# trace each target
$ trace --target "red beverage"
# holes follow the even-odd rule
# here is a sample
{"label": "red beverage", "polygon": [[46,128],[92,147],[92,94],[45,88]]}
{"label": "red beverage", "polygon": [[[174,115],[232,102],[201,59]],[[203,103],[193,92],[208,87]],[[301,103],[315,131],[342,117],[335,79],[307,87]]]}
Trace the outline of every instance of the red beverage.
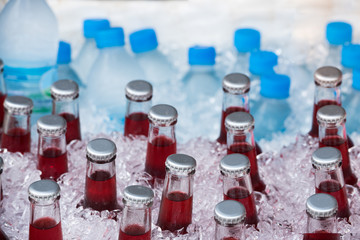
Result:
{"label": "red beverage", "polygon": [[58,115],[62,117],[67,121],[67,123],[66,140],[67,144],[71,142],[73,140],[81,140],[81,136],[80,125],[79,117],[76,118],[73,114],[69,113],[62,113]]}
{"label": "red beverage", "polygon": [[246,155],[249,159],[251,168],[250,173],[252,184],[255,191],[259,191],[260,192],[264,191],[266,186],[265,185],[260,178],[258,170],[256,155],[255,148],[250,144],[246,142],[239,142],[230,146],[230,147],[227,152],[227,154],[238,153]]}
{"label": "red beverage", "polygon": [[186,229],[188,225],[192,223],[192,203],[193,197],[186,194],[182,192],[177,191],[175,192],[170,192],[167,196],[163,196],[161,206],[160,208],[158,221],[157,225],[163,230],[168,230],[172,232],[184,228],[181,233],[186,233]]}
{"label": "red beverage", "polygon": [[335,135],[333,136],[327,136],[319,142],[319,148],[323,147],[328,146],[336,148],[341,152],[342,158],[342,169],[344,177],[346,184],[355,185],[356,185],[358,179],[357,178],[353,173],[350,164],[350,160],[349,156],[348,149],[347,141],[342,138],[342,137]]}
{"label": "red beverage", "polygon": [[244,221],[248,224],[255,224],[255,226],[258,222],[256,207],[254,199],[253,193],[249,194],[249,191],[244,187],[238,187],[230,188],[226,194],[224,194],[224,200],[234,200],[239,202],[243,204],[246,210],[246,221]]}
{"label": "red beverage", "polygon": [[341,218],[348,218],[351,214],[349,209],[347,195],[345,186],[341,187],[340,183],[338,181],[332,180],[327,180],[322,182],[321,182],[318,188],[316,188],[316,193],[326,193],[332,195],[337,200],[338,204],[338,209],[337,216]]}
{"label": "red beverage", "polygon": [[304,236],[303,240],[339,240],[341,239],[341,235],[337,233],[328,233],[324,231],[318,231],[320,232],[312,233],[308,233],[304,234]]}
{"label": "red beverage", "polygon": [[166,159],[168,156],[176,153],[176,142],[168,137],[164,136],[161,135],[154,138],[151,143],[149,142],[148,142],[146,158],[145,171],[152,175],[154,177],[160,178],[163,179],[165,178],[165,163]]}
{"label": "red beverage", "polygon": [[130,225],[126,227],[124,231],[120,230],[119,239],[120,240],[150,240],[151,238],[151,230],[150,230],[147,232],[146,233],[144,227],[142,227],[138,225]]}
{"label": "red beverage", "polygon": [[136,136],[139,135],[148,136],[149,127],[148,114],[146,114],[141,112],[137,112],[131,114],[125,118],[125,126],[124,135],[127,136],[132,135]]}
{"label": "red beverage", "polygon": [[22,152],[20,153],[30,152],[31,139],[30,132],[27,131],[21,128],[11,128],[6,134],[5,131],[2,135],[1,146],[1,148],[5,148],[10,152]]}
{"label": "red beverage", "polygon": [[3,125],[4,115],[4,101],[7,95],[4,94],[0,92],[0,127],[4,126]]}
{"label": "red beverage", "polygon": [[240,240],[238,238],[230,237],[226,237],[224,238],[220,239],[222,240]]}
{"label": "red beverage", "polygon": [[317,120],[317,113],[320,108],[327,105],[336,105],[341,106],[341,104],[340,104],[334,100],[321,100],[316,104],[315,102],[313,110],[313,116],[312,127],[309,133],[310,136],[315,137],[319,137],[319,126]]}
{"label": "red beverage", "polygon": [[44,179],[51,179],[49,178],[56,180],[64,173],[68,171],[68,165],[67,152],[63,153],[62,153],[61,149],[55,148],[49,148],[45,150],[44,150],[42,155],[38,154],[38,169],[42,171],[41,178]]}
{"label": "red beverage", "polygon": [[62,235],[61,226],[61,221],[57,224],[55,220],[51,218],[45,217],[46,218],[42,218],[38,219],[30,225],[29,236],[29,240],[61,240],[63,239]]}
{"label": "red beverage", "polygon": [[0,240],[8,240],[9,239],[6,235],[2,230],[1,228],[0,231]]}
{"label": "red beverage", "polygon": [[108,210],[110,211],[118,208],[116,197],[116,175],[111,177],[110,173],[103,171],[95,171],[90,177],[86,177],[85,190],[85,206],[93,209],[99,211]]}

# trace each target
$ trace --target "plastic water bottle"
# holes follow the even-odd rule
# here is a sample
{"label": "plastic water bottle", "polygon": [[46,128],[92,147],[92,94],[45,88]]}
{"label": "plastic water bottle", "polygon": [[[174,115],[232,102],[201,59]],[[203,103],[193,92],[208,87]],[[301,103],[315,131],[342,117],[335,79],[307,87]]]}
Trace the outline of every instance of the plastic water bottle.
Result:
{"label": "plastic water bottle", "polygon": [[87,78],[90,70],[94,62],[98,55],[99,51],[96,45],[95,37],[97,32],[111,28],[110,27],[110,22],[106,19],[86,19],[83,23],[83,30],[85,41],[83,45],[77,58],[73,61],[72,66],[79,76],[83,83],[87,84]]}
{"label": "plastic water bottle", "polygon": [[355,69],[353,70],[352,81],[352,86],[349,90],[345,95],[344,97],[343,106],[346,110],[348,114],[347,115],[347,119],[346,126],[348,134],[358,131],[359,125],[360,101],[360,69]]}
{"label": "plastic water bottle", "polygon": [[[9,95],[21,95],[29,97],[34,101],[34,115],[39,114],[50,113],[51,109],[51,99],[45,92],[56,78],[56,73],[55,69],[58,46],[58,29],[56,17],[48,5],[45,0],[19,0],[8,2],[0,14],[0,55],[6,64],[4,70],[4,77]],[[37,116],[32,119],[36,120]]]}
{"label": "plastic water bottle", "polygon": [[359,68],[360,56],[360,44],[349,44],[344,46],[343,47],[341,53],[341,62],[342,68],[341,68],[343,75],[343,80],[342,92],[345,94],[349,94],[347,93],[351,91],[352,86],[351,85],[351,80],[353,73],[353,69],[355,68]]}

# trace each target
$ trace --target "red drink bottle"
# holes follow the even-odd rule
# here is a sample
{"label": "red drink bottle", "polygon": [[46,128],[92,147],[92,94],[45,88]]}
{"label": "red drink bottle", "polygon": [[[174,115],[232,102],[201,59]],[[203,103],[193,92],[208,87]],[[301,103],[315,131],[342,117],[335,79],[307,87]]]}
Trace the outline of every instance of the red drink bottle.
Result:
{"label": "red drink bottle", "polygon": [[0,159],[0,205],[1,207],[1,202],[3,199],[3,193],[2,180],[2,176],[4,164],[3,158],[1,156]]}
{"label": "red drink bottle", "polygon": [[244,222],[247,213],[243,204],[233,200],[224,200],[216,205],[214,210],[215,228],[215,240],[241,240],[245,239],[243,232],[244,232]]}
{"label": "red drink bottle", "polygon": [[351,168],[350,160],[348,150],[348,141],[347,141],[345,124],[346,118],[346,112],[342,107],[334,105],[330,105],[322,107],[318,110],[317,114],[317,118],[319,126],[319,148],[327,146],[337,148],[341,152],[342,158],[342,169],[345,183],[356,186],[357,180],[358,180]]}
{"label": "red drink bottle", "polygon": [[315,170],[315,181],[316,193],[326,193],[332,195],[336,199],[338,204],[338,208],[337,217],[343,218],[347,218],[350,216],[350,212],[348,202],[346,188],[344,183],[344,179],[343,174],[341,170],[342,160],[341,152],[337,149],[332,147],[324,147],[318,149],[313,153],[312,158],[312,164]]}
{"label": "red drink bottle", "polygon": [[[221,122],[221,127],[220,135],[217,140],[221,144],[227,144],[227,135],[225,125],[225,120],[228,115],[234,112],[245,112],[249,113],[249,101],[250,79],[246,75],[239,73],[233,73],[226,75],[223,79],[222,83],[223,89],[223,100]],[[262,152],[260,148],[256,142],[256,151],[258,155]]]}
{"label": "red drink bottle", "polygon": [[102,138],[92,140],[88,143],[86,151],[87,151],[87,164],[85,188],[85,207],[89,207],[98,211],[108,210],[110,211],[119,208],[117,201],[116,180],[116,170],[115,166],[116,152],[117,151],[115,143],[110,140]]}
{"label": "red drink bottle", "polygon": [[68,163],[66,147],[66,141],[65,137],[66,129],[66,121],[62,117],[55,115],[47,115],[40,118],[37,122],[37,129],[39,134],[38,147],[38,169],[42,171],[41,178],[44,179],[54,179],[55,181],[64,173],[68,171]]}
{"label": "red drink bottle", "polygon": [[55,181],[51,180],[42,180],[34,182],[30,185],[28,190],[30,205],[30,217],[29,236],[29,240],[61,240],[63,239],[61,227],[60,206],[59,204],[60,194],[60,187]]}
{"label": "red drink bottle", "polygon": [[227,130],[227,154],[238,153],[243,154],[248,157],[251,167],[250,173],[251,181],[255,191],[263,192],[266,187],[264,183],[260,178],[258,170],[257,160],[256,155],[255,144],[253,132],[255,122],[253,117],[249,113],[243,112],[235,112],[226,117],[225,122],[225,126]]}
{"label": "red drink bottle", "polygon": [[147,149],[145,167],[145,171],[151,175],[155,178],[165,179],[165,162],[168,156],[176,153],[175,125],[177,121],[178,114],[175,108],[169,105],[164,104],[160,104],[152,107],[149,112],[148,116],[150,124],[149,128],[149,132]]}
{"label": "red drink bottle", "polygon": [[30,152],[31,143],[30,126],[30,118],[33,106],[33,102],[30,98],[19,96],[10,96],[5,99],[4,104],[5,113],[4,117],[3,134],[2,132],[1,148],[5,148],[11,152],[22,152],[20,153]]}
{"label": "red drink bottle", "polygon": [[153,91],[152,86],[149,82],[141,80],[135,80],[128,83],[125,89],[127,101],[127,108],[125,119],[124,136],[136,136],[140,135],[144,136],[148,136],[149,128],[148,113],[151,107],[152,103],[152,95]]}
{"label": "red drink bottle", "polygon": [[2,59],[0,59],[0,127],[4,126],[3,125],[4,115],[4,106],[3,104],[5,100],[6,96],[6,90],[5,83],[3,75],[4,68],[4,64]]}
{"label": "red drink bottle", "polygon": [[318,193],[311,196],[307,199],[306,206],[306,210],[308,218],[307,223],[306,232],[303,237],[304,240],[340,240],[341,238],[340,234],[336,233],[337,229],[336,222],[336,216],[338,207],[336,199],[332,196],[328,194],[322,193]]}
{"label": "red drink bottle", "polygon": [[243,204],[246,210],[246,218],[245,222],[248,224],[252,224],[256,225],[258,223],[258,219],[251,180],[249,175],[250,171],[250,162],[248,158],[244,155],[240,154],[231,154],[226,156],[221,160],[220,165],[220,171],[223,177],[223,188],[224,200],[235,200]]}
{"label": "red drink bottle", "polygon": [[[316,70],[314,76],[315,88],[314,105],[313,112],[312,127],[309,133],[310,136],[315,137],[319,137],[319,128],[317,118],[317,113],[320,108],[324,106],[331,105],[336,105],[341,106],[341,94],[342,72],[338,68],[329,66],[325,66],[320,68]],[[349,148],[353,146],[352,140],[348,137]]]}
{"label": "red drink bottle", "polygon": [[79,104],[78,100],[79,94],[79,88],[76,82],[69,80],[57,80],[51,87],[51,95],[53,102],[52,114],[59,115],[65,119],[67,123],[66,140],[67,144],[74,140],[81,140],[81,135],[79,115]]}
{"label": "red drink bottle", "polygon": [[196,162],[194,158],[184,154],[173,154],[168,157],[166,161],[166,174],[160,207],[157,225],[163,230],[168,230],[172,232],[180,230],[180,233],[186,233],[186,228],[192,221],[193,191],[193,185]]}
{"label": "red drink bottle", "polygon": [[151,207],[153,202],[154,196],[153,191],[149,188],[144,186],[138,185],[133,185],[125,188],[123,195],[123,202],[125,206],[123,212],[122,216],[119,236],[119,240],[151,240]]}

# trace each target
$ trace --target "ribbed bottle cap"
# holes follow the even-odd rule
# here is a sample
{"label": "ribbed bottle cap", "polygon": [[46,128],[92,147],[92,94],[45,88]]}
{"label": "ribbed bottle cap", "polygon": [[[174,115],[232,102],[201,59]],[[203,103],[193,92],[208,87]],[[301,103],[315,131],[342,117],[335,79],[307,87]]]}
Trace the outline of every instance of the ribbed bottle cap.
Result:
{"label": "ribbed bottle cap", "polygon": [[147,101],[151,99],[152,98],[153,90],[152,86],[149,82],[142,80],[133,80],[135,81],[130,81],[126,86],[125,90],[126,96],[127,98],[133,101]]}
{"label": "ribbed bottle cap", "polygon": [[360,56],[360,44],[348,44],[350,45],[345,45],[342,47],[341,58],[341,64],[346,67],[349,68],[359,68]]}
{"label": "ribbed bottle cap", "polygon": [[278,99],[285,99],[289,97],[290,91],[291,80],[289,76],[280,74],[277,74],[273,74],[262,75],[261,77],[260,84],[260,94],[265,97],[269,98]]}
{"label": "ribbed bottle cap", "polygon": [[104,48],[115,47],[124,46],[125,44],[124,36],[124,32],[123,28],[119,27],[115,28],[111,28],[97,32],[95,37],[97,48],[101,49]]}
{"label": "ribbed bottle cap", "polygon": [[173,155],[168,156],[165,163],[166,168],[171,172],[177,174],[184,174],[195,173],[196,164],[196,160],[192,157],[188,155],[182,154],[171,154]]}
{"label": "ribbed bottle cap", "polygon": [[60,116],[56,115],[48,115],[41,117],[37,122],[37,129],[39,133],[47,135],[60,135],[65,133],[66,132],[67,124],[66,120]]}
{"label": "ribbed bottle cap", "polygon": [[111,162],[116,155],[117,150],[116,146],[114,142],[108,139],[102,138],[91,140],[87,145],[86,151],[87,157],[91,159],[91,161],[98,163],[106,163]]}
{"label": "ribbed bottle cap", "polygon": [[334,125],[341,124],[346,118],[346,114],[345,109],[339,106],[335,105],[329,105],[322,107],[318,110],[317,115],[317,122],[318,120],[319,124],[325,123],[336,124]]}
{"label": "ribbed bottle cap", "polygon": [[231,177],[241,177],[249,173],[250,171],[250,163],[248,157],[242,154],[240,154],[234,153],[236,154],[231,154],[224,156],[220,162],[220,170],[223,175]]}
{"label": "ribbed bottle cap", "polygon": [[83,29],[85,38],[95,38],[97,32],[100,31],[110,28],[110,24],[109,20],[105,19],[85,19],[83,23]]}
{"label": "ribbed bottle cap", "polygon": [[274,68],[278,63],[278,57],[274,52],[266,51],[255,51],[251,53],[249,60],[249,69],[252,74],[260,75],[273,73],[274,71],[273,67]]}
{"label": "ribbed bottle cap", "polygon": [[317,219],[330,217],[334,216],[337,212],[338,208],[338,204],[336,199],[332,196],[328,194],[323,193],[319,193],[311,196],[307,199],[306,204],[306,210],[307,212],[312,218]]}
{"label": "ribbed bottle cap", "polygon": [[4,162],[2,157],[0,157],[0,174],[2,174],[4,165]]}
{"label": "ribbed bottle cap", "polygon": [[357,90],[360,91],[360,69],[353,69],[353,74],[352,87]]}
{"label": "ribbed bottle cap", "polygon": [[352,38],[352,27],[349,23],[343,22],[331,22],[327,24],[326,29],[326,37],[329,43],[335,45],[342,45],[346,43],[351,42]]}
{"label": "ribbed bottle cap", "polygon": [[202,46],[194,46],[189,48],[188,55],[189,64],[192,65],[215,65],[216,51],[214,47]]}
{"label": "ribbed bottle cap", "polygon": [[71,61],[71,47],[70,43],[64,41],[60,41],[59,44],[57,59],[57,64],[69,64]]}
{"label": "ribbed bottle cap", "polygon": [[223,90],[232,94],[242,94],[248,92],[250,89],[250,79],[246,75],[239,73],[233,73],[229,74],[224,77],[222,82]]}
{"label": "ribbed bottle cap", "polygon": [[2,59],[0,59],[0,72],[1,74],[4,70],[4,63]]}
{"label": "ribbed bottle cap", "polygon": [[325,66],[317,69],[314,74],[314,79],[316,83],[323,87],[327,87],[330,88],[338,86],[342,81],[342,73],[338,68],[330,66]]}
{"label": "ribbed bottle cap", "polygon": [[52,98],[56,100],[71,100],[76,99],[79,95],[79,89],[78,84],[74,81],[66,79],[62,79],[64,80],[59,80],[52,84],[51,88],[50,89]]}
{"label": "ribbed bottle cap", "polygon": [[332,147],[323,147],[318,149],[312,154],[312,158],[311,158],[313,166],[318,169],[322,169],[329,170],[335,169],[337,167],[341,166],[342,158],[341,152],[337,149]]}
{"label": "ribbed bottle cap", "polygon": [[135,204],[152,205],[154,197],[154,193],[153,190],[147,187],[139,185],[130,185],[132,186],[128,186],[124,189],[123,196],[123,200],[124,204]]}
{"label": "ribbed bottle cap", "polygon": [[225,120],[225,126],[227,130],[239,130],[244,131],[252,128],[253,127],[255,122],[253,117],[251,114],[244,112],[234,112],[227,116]]}
{"label": "ribbed bottle cap", "polygon": [[235,31],[234,38],[234,44],[237,50],[244,53],[246,52],[250,52],[254,50],[258,50],[260,47],[260,32],[254,29],[248,28],[241,28],[243,29],[238,29]]}
{"label": "ribbed bottle cap", "polygon": [[219,222],[222,225],[233,225],[241,223],[245,218],[246,216],[246,211],[244,205],[239,202],[232,200],[226,200],[219,203],[215,206],[214,215],[215,220]]}
{"label": "ribbed bottle cap", "polygon": [[161,125],[170,125],[175,122],[177,121],[178,114],[176,109],[173,107],[169,105],[165,104],[160,104],[153,106],[150,110],[148,116],[149,120],[156,124]]}
{"label": "ribbed bottle cap", "polygon": [[29,198],[30,198],[36,201],[44,201],[51,200],[55,199],[60,196],[60,188],[58,184],[55,181],[51,180],[40,180],[35,182],[34,182],[29,186],[28,191]]}
{"label": "ribbed bottle cap", "polygon": [[130,45],[131,43],[131,48],[134,53],[141,53],[150,51],[156,49],[158,45],[156,34],[154,29],[148,28],[150,29],[144,29],[134,32],[129,35]]}
{"label": "ribbed bottle cap", "polygon": [[4,102],[4,108],[11,113],[20,114],[28,114],[32,112],[33,107],[33,103],[31,99],[26,97],[20,96],[7,96]]}

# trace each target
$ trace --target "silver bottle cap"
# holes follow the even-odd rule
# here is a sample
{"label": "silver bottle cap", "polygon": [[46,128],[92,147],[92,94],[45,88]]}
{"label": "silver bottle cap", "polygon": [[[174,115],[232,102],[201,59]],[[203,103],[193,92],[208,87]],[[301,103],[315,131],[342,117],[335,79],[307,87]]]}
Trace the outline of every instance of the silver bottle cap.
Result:
{"label": "silver bottle cap", "polygon": [[153,202],[154,197],[154,193],[153,190],[147,187],[139,185],[130,185],[132,186],[128,186],[124,189],[123,196],[123,200],[124,204],[139,204],[151,206]]}
{"label": "silver bottle cap", "polygon": [[65,133],[66,132],[67,124],[66,120],[60,116],[56,115],[48,115],[41,117],[37,122],[37,129],[39,133],[47,135],[54,135],[58,136]]}
{"label": "silver bottle cap", "polygon": [[4,165],[4,162],[2,157],[0,157],[0,174],[2,174]]}
{"label": "silver bottle cap", "polygon": [[196,165],[196,160],[192,157],[188,155],[184,154],[173,154],[169,156],[168,156],[165,163],[166,169],[172,173],[179,174],[193,174],[195,173]]}
{"label": "silver bottle cap", "polygon": [[243,94],[249,91],[250,89],[250,79],[246,75],[239,73],[233,73],[229,74],[224,77],[222,82],[223,90],[232,94]]}
{"label": "silver bottle cap", "polygon": [[26,97],[20,96],[7,96],[4,102],[4,108],[7,109],[8,112],[16,114],[30,114],[32,111],[33,107],[33,103],[31,99]]}
{"label": "silver bottle cap", "polygon": [[342,73],[338,68],[330,66],[325,66],[317,69],[314,74],[314,79],[316,83],[323,87],[331,88],[334,87],[338,86],[342,81]]}
{"label": "silver bottle cap", "polygon": [[60,188],[58,184],[55,181],[51,180],[41,180],[34,182],[29,186],[28,191],[29,198],[34,200],[37,201],[46,201],[55,199],[60,196]]}
{"label": "silver bottle cap", "polygon": [[342,157],[341,153],[338,149],[331,147],[323,147],[318,149],[312,154],[312,159],[311,157],[313,167],[317,169],[332,170],[336,168],[336,167],[340,167],[342,162]]}
{"label": "silver bottle cap", "polygon": [[239,202],[232,200],[225,200],[215,205],[214,216],[215,220],[221,224],[222,225],[233,225],[241,223],[245,218],[246,216],[246,211],[244,205]]}
{"label": "silver bottle cap", "polygon": [[221,173],[225,176],[234,177],[241,177],[249,173],[250,171],[250,162],[247,156],[240,154],[234,153],[236,154],[231,154],[224,156],[220,162],[220,169]]}
{"label": "silver bottle cap", "polygon": [[322,107],[318,110],[317,115],[317,120],[319,124],[325,123],[328,124],[332,124],[337,125],[343,123],[346,119],[346,113],[345,109],[339,106],[335,105],[329,105]]}
{"label": "silver bottle cap", "polygon": [[254,125],[255,121],[252,115],[248,113],[244,112],[234,112],[227,116],[225,120],[225,126],[227,130],[239,130],[243,131],[251,129]]}
{"label": "silver bottle cap", "polygon": [[4,69],[4,63],[2,59],[0,59],[0,73],[3,73]]}
{"label": "silver bottle cap", "polygon": [[99,138],[91,141],[87,144],[86,152],[87,156],[90,160],[91,161],[98,163],[106,163],[111,162],[113,161],[116,154],[117,150],[116,146],[114,142],[108,139],[103,138]]}
{"label": "silver bottle cap", "polygon": [[126,95],[126,96],[129,100],[136,101],[147,101],[151,99],[152,97],[153,92],[153,88],[152,86],[149,82],[142,80],[135,80],[130,82],[126,85],[125,91]]}
{"label": "silver bottle cap", "polygon": [[150,109],[148,116],[149,120],[156,124],[168,126],[177,121],[178,114],[176,109],[173,107],[169,105],[163,104],[159,104],[154,106]]}
{"label": "silver bottle cap", "polygon": [[56,100],[71,100],[76,99],[79,95],[79,89],[78,84],[74,81],[66,79],[62,80],[59,80],[52,84],[51,88],[50,89],[52,98]]}
{"label": "silver bottle cap", "polygon": [[311,196],[307,199],[306,204],[306,210],[307,212],[312,218],[317,219],[326,218],[331,217],[336,215],[338,208],[338,204],[336,199],[332,196],[328,194],[323,193],[319,193]]}

